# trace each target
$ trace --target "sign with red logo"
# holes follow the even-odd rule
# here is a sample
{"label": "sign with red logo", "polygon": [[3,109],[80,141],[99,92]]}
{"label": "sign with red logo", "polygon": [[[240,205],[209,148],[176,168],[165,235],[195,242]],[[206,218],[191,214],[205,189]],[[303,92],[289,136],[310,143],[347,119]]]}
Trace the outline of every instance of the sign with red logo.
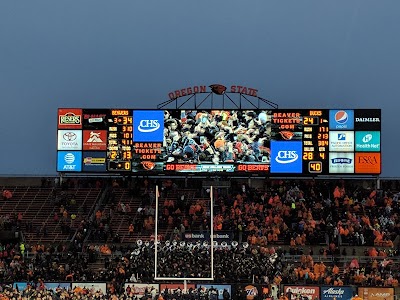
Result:
{"label": "sign with red logo", "polygon": [[246,299],[248,300],[252,300],[258,295],[258,291],[257,287],[256,287],[253,285],[248,285],[245,287],[246,295]]}
{"label": "sign with red logo", "polygon": [[284,289],[284,293],[287,294],[290,290],[292,294],[292,299],[288,299],[290,300],[294,300],[299,294],[304,298],[302,299],[307,298],[310,300],[312,300],[319,297],[320,292],[320,288],[316,286],[286,286],[285,284]]}
{"label": "sign with red logo", "polygon": [[105,130],[83,130],[83,150],[106,150],[107,148],[107,131]]}
{"label": "sign with red logo", "polygon": [[356,153],[355,156],[355,173],[364,174],[380,174],[381,172],[381,154],[379,153]]}
{"label": "sign with red logo", "polygon": [[63,109],[58,109],[58,129],[77,129],[82,128],[82,109],[78,109],[74,108],[71,109],[67,108],[61,108]]}
{"label": "sign with red logo", "polygon": [[142,298],[145,294],[147,290],[148,293],[150,293],[154,288],[158,294],[159,290],[159,285],[150,283],[149,284],[143,283],[125,283],[124,287],[126,292],[127,288],[130,288],[130,291],[129,295],[134,295],[138,298]]}

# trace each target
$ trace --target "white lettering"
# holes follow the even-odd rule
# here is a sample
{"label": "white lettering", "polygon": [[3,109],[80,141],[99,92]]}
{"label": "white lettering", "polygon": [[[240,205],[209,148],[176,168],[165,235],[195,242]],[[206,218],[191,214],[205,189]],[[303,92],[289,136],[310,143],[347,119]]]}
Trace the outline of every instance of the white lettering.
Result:
{"label": "white lettering", "polygon": [[380,122],[380,118],[355,118],[355,121],[358,122]]}
{"label": "white lettering", "polygon": [[279,151],[278,154],[275,159],[278,163],[286,164],[290,163],[295,162],[298,158],[299,157],[296,151]]}
{"label": "white lettering", "polygon": [[159,124],[158,120],[141,120],[139,124],[138,129],[141,132],[147,133],[149,132],[153,132],[159,129],[160,128],[160,124]]}

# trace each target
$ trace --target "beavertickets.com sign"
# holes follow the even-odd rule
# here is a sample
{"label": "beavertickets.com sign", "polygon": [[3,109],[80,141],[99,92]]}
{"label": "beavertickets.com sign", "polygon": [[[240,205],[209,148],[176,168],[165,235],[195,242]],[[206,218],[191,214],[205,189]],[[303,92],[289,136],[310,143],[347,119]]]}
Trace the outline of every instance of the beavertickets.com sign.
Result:
{"label": "beavertickets.com sign", "polygon": [[308,300],[312,300],[316,298],[319,298],[320,292],[320,288],[316,286],[286,286],[285,284],[284,288],[284,292],[285,294],[289,292],[289,290],[292,294],[292,298],[288,300],[295,300],[298,294],[299,294],[304,298],[302,299],[308,298]]}

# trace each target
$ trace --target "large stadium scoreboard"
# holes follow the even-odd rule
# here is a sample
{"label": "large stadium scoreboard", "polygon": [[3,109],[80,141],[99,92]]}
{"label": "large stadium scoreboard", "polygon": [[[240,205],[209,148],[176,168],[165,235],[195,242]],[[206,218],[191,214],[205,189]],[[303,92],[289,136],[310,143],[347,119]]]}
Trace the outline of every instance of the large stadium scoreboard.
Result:
{"label": "large stadium scoreboard", "polygon": [[57,148],[57,172],[113,173],[207,173],[257,173],[267,175],[327,175],[344,174],[377,175],[381,173],[381,109],[330,109],[222,110],[155,110],[59,108],[58,113]]}

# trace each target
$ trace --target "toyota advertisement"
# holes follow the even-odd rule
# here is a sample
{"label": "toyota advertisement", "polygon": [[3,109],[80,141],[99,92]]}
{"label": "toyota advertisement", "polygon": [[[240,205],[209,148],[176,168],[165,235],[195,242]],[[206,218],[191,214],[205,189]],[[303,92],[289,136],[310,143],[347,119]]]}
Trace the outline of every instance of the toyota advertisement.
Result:
{"label": "toyota advertisement", "polygon": [[253,173],[259,176],[287,175],[291,176],[302,175],[307,176],[351,174],[374,175],[382,173],[381,142],[381,110],[377,109],[178,109],[156,110],[59,108],[57,118],[57,135],[56,140],[57,162],[56,167],[58,172],[70,172],[144,174],[184,174],[201,173],[206,174],[217,173],[232,176]]}

